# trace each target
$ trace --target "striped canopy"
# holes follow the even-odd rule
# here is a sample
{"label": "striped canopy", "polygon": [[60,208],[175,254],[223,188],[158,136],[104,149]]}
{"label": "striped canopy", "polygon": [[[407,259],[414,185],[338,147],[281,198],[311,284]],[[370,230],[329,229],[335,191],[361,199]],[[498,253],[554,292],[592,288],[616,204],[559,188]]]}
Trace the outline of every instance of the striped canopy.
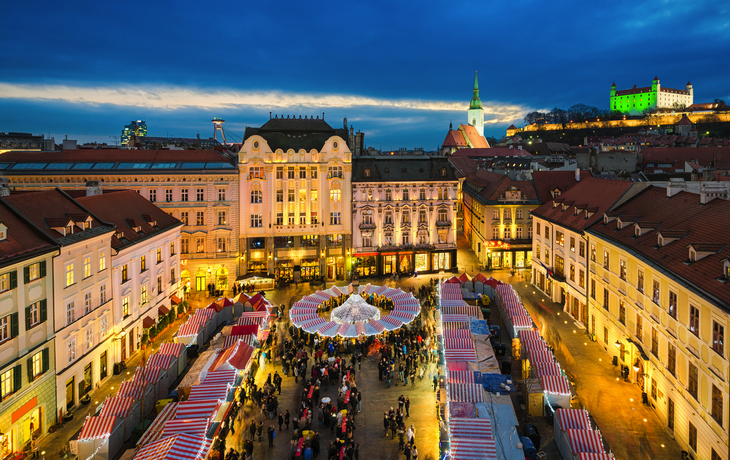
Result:
{"label": "striped canopy", "polygon": [[336,335],[337,327],[337,323],[336,323],[332,321],[325,323],[322,327],[318,329],[318,333],[324,336],[333,337]]}
{"label": "striped canopy", "polygon": [[600,433],[598,431],[590,430],[566,430],[566,433],[571,449],[574,454],[579,452],[594,453],[605,453]]}
{"label": "striped canopy", "polygon": [[484,459],[497,460],[496,445],[495,440],[490,440],[467,438],[453,438],[451,441],[451,459],[456,460],[480,460]]}
{"label": "striped canopy", "polygon": [[444,356],[447,361],[465,361],[476,362],[476,353],[475,349],[444,349]]}
{"label": "striped canopy", "polygon": [[157,416],[144,434],[136,443],[137,446],[143,446],[148,443],[157,441],[161,438],[165,423],[169,420],[174,418],[177,410],[178,402],[169,402]]}
{"label": "striped canopy", "polygon": [[175,419],[182,419],[208,418],[213,416],[220,406],[220,402],[217,400],[209,400],[191,401],[187,400],[179,403],[176,410]]}
{"label": "striped canopy", "polygon": [[99,439],[110,436],[118,417],[112,416],[95,416],[93,417],[88,417],[85,421],[78,439],[80,441]]}
{"label": "striped canopy", "polygon": [[445,339],[456,338],[466,338],[471,339],[471,333],[469,329],[447,329],[443,331],[443,336]]}
{"label": "striped canopy", "polygon": [[223,348],[228,348],[234,345],[240,340],[247,344],[252,346],[256,337],[255,335],[251,334],[245,335],[233,335],[225,337],[224,344]]}
{"label": "striped canopy", "polygon": [[235,381],[238,376],[238,372],[233,369],[218,369],[207,374],[203,382],[205,384],[229,384],[233,385]]}
{"label": "striped canopy", "polygon": [[170,355],[163,355],[158,353],[151,356],[148,360],[146,364],[146,368],[151,368],[158,367],[166,370],[172,365],[174,357]]}
{"label": "striped canopy", "polygon": [[404,324],[401,320],[390,315],[385,316],[379,319],[380,323],[388,330],[394,330],[399,328]]}
{"label": "striped canopy", "polygon": [[175,357],[179,357],[183,350],[185,345],[181,343],[163,343],[160,347],[157,354],[164,355],[170,355]]}
{"label": "striped canopy", "polygon": [[548,375],[543,375],[541,379],[543,386],[544,391],[549,394],[562,395],[569,395],[571,394],[569,382],[566,377],[562,376]]}
{"label": "striped canopy", "polygon": [[98,416],[107,417],[112,416],[127,417],[134,402],[133,398],[125,397],[110,397],[105,400],[103,407]]}
{"label": "striped canopy", "polygon": [[465,315],[475,317],[479,317],[480,309],[476,306],[472,306],[465,304],[458,306],[443,306],[442,304],[441,310],[443,314],[454,314]]}
{"label": "striped canopy", "polygon": [[385,330],[385,328],[382,323],[378,320],[371,320],[371,321],[365,324],[366,330],[370,333],[367,335],[373,335],[381,333]]}
{"label": "striped canopy", "polygon": [[583,429],[587,430],[591,428],[588,412],[583,409],[557,409],[554,416],[557,418],[560,428],[564,431],[570,429]]}
{"label": "striped canopy", "polygon": [[117,397],[129,397],[135,399],[140,399],[144,391],[147,382],[141,381],[128,381],[122,383],[119,390]]}
{"label": "striped canopy", "polygon": [[484,402],[483,387],[477,384],[470,384],[454,383],[448,385],[449,395],[449,400],[460,402]]}
{"label": "striped canopy", "polygon": [[227,398],[229,390],[229,385],[227,384],[214,383],[210,384],[205,383],[192,386],[188,400],[189,401],[224,400]]}
{"label": "striped canopy", "polygon": [[448,383],[465,383],[474,384],[475,382],[474,371],[448,371]]}
{"label": "striped canopy", "polygon": [[146,445],[134,456],[134,460],[199,460],[207,457],[211,447],[212,441],[202,436],[196,436],[185,434],[178,434]]}
{"label": "striped canopy", "polygon": [[452,437],[479,439],[492,439],[492,433],[491,420],[488,418],[469,418],[451,417],[449,420],[449,431]]}
{"label": "striped canopy", "polygon": [[395,311],[391,311],[390,315],[391,317],[395,317],[400,320],[404,323],[408,323],[412,322],[415,318],[415,314],[403,311],[399,311],[393,310]]}
{"label": "striped canopy", "polygon": [[162,438],[164,438],[178,434],[185,434],[197,436],[205,436],[209,426],[210,419],[206,418],[200,418],[196,419],[177,419],[166,421],[163,431]]}
{"label": "striped canopy", "polygon": [[201,324],[190,320],[184,324],[180,326],[178,333],[178,337],[188,337],[197,336],[200,330],[204,326]]}

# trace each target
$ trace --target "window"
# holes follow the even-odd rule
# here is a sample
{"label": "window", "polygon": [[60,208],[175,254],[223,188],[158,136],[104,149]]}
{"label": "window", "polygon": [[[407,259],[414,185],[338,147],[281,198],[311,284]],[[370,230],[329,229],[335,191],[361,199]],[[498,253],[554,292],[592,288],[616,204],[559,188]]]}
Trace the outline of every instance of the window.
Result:
{"label": "window", "polygon": [[504,210],[503,219],[506,220],[511,220],[511,211],[510,209],[506,209]]}
{"label": "window", "polygon": [[170,283],[172,284],[176,281],[175,272],[175,267],[172,267],[170,270]]}
{"label": "window", "polygon": [[619,278],[625,281],[626,279],[626,261],[622,259],[621,258],[620,263]]}
{"label": "window", "polygon": [[426,200],[426,190],[424,189],[420,189],[419,192],[419,199],[422,200]]}
{"label": "window", "polygon": [[8,396],[15,392],[15,380],[14,375],[16,371],[15,368],[13,368],[4,373],[0,377],[0,400],[4,399]]}
{"label": "window", "polygon": [[550,252],[548,248],[546,248],[545,251],[545,262],[549,265],[551,260],[550,257]]}
{"label": "window", "polygon": [[128,268],[127,264],[126,264],[122,266],[122,283],[123,283],[129,280],[128,273]]}
{"label": "window", "polygon": [[559,277],[564,278],[564,259],[561,257],[556,255],[555,260],[555,275]]}
{"label": "window", "polygon": [[619,320],[621,324],[625,325],[626,323],[626,310],[624,302],[621,299],[619,302]]}
{"label": "window", "polygon": [[636,319],[636,335],[638,339],[638,340],[643,342],[643,318],[637,312]]}
{"label": "window", "polygon": [[579,269],[579,281],[578,283],[579,287],[584,288],[585,288],[585,273],[583,269]]}
{"label": "window", "polygon": [[156,202],[157,194],[156,195],[156,190],[150,190],[149,193],[149,201],[152,202]]}
{"label": "window", "polygon": [[37,279],[41,277],[41,263],[36,263],[29,265],[27,268],[27,274],[28,272],[26,283]]}
{"label": "window", "polygon": [[73,285],[75,281],[74,274],[74,265],[75,264],[71,263],[66,265],[66,287]]}
{"label": "window", "polygon": [[384,222],[386,224],[393,224],[393,219],[392,212],[386,210]]}
{"label": "window", "polygon": [[316,189],[312,189],[310,193],[310,201],[313,201],[311,202],[316,203],[318,198],[318,192]]}
{"label": "window", "polygon": [[[44,361],[45,361],[47,361],[47,357],[48,351],[45,349],[33,355],[30,360],[30,373],[32,378],[34,379],[45,371]],[[46,355],[46,359],[44,360],[44,355]]]}
{"label": "window", "polygon": [[719,354],[720,356],[724,356],[724,327],[719,323],[713,320],[713,339],[712,346],[713,350]]}
{"label": "window", "polygon": [[276,170],[276,179],[283,179],[283,167],[277,167]]}
{"label": "window", "polygon": [[204,189],[202,188],[198,188],[196,192],[196,197],[197,201],[204,201]]}
{"label": "window", "polygon": [[677,295],[674,291],[669,291],[668,301],[669,313],[671,317],[676,319],[677,313]]}
{"label": "window", "polygon": [[688,372],[688,391],[696,400],[698,396],[698,369],[695,365],[690,362]]}
{"label": "window", "polygon": [[575,271],[576,273],[575,267],[572,263],[570,266],[570,272],[569,277],[570,275],[570,280],[574,282],[575,280]]}
{"label": "window", "polygon": [[522,219],[523,213],[522,209],[518,209],[515,211],[515,215],[516,219]]}
{"label": "window", "polygon": [[[43,314],[44,318],[46,314],[45,300],[41,300],[43,301],[36,302],[27,307],[26,312],[26,328],[29,329],[39,324],[46,319],[41,317]],[[41,314],[41,308],[44,311]]]}
{"label": "window", "polygon": [[291,202],[295,201],[295,192],[293,189],[289,189],[288,192],[288,201]]}
{"label": "window", "polygon": [[92,327],[90,327],[86,329],[85,337],[86,339],[86,349],[89,350],[93,347],[93,331]]}
{"label": "window", "polygon": [[496,210],[493,210],[493,220],[499,220],[500,218],[500,211],[498,209],[494,209]]}
{"label": "window", "polygon": [[392,232],[385,232],[384,235],[384,241],[385,246],[391,246],[393,243],[392,236]]}
{"label": "window", "polygon": [[604,288],[603,291],[604,296],[603,305],[604,309],[608,310],[609,308],[609,292],[607,288]]}
{"label": "window", "polygon": [[516,233],[515,238],[517,239],[521,239],[522,237],[522,229],[521,227],[518,227],[515,229]]}
{"label": "window", "polygon": [[404,189],[403,192],[403,200],[409,200],[409,191],[408,189]]}
{"label": "window", "polygon": [[439,229],[438,232],[438,243],[441,244],[447,243],[448,239],[448,230],[446,229]]}
{"label": "window", "polygon": [[140,257],[140,271],[143,272],[147,270],[146,257],[144,255]]}
{"label": "window", "polygon": [[141,305],[145,305],[147,302],[147,287],[145,286],[144,285],[141,289],[140,299],[141,303]]}
{"label": "window", "polygon": [[403,233],[402,238],[402,243],[405,247],[406,246],[410,244],[410,234],[408,233]]}
{"label": "window", "polygon": [[68,363],[72,363],[76,358],[76,339],[77,338],[73,337],[67,342],[67,361]]}
{"label": "window", "polygon": [[92,296],[91,292],[88,292],[84,294],[84,315],[88,314],[91,311],[92,307]]}
{"label": "window", "polygon": [[500,239],[500,234],[499,227],[493,227],[493,233],[492,238],[493,240],[497,240]]}
{"label": "window", "polygon": [[4,292],[4,291],[15,288],[17,284],[17,271],[10,272],[0,275],[0,292]]}
{"label": "window", "polygon": [[609,270],[609,255],[608,251],[604,251],[603,260],[603,268],[607,270]]}
{"label": "window", "polygon": [[596,260],[596,249],[595,245],[592,244],[591,247],[591,261],[595,262]]}
{"label": "window", "polygon": [[407,209],[406,208],[403,212],[402,217],[402,224],[405,225],[410,224],[410,211]]}
{"label": "window", "polygon": [[442,188],[438,188],[438,200],[442,200],[446,199],[444,197],[443,190]]}
{"label": "window", "polygon": [[336,178],[341,178],[343,177],[342,172],[342,168],[343,167],[340,166],[336,167],[329,167],[328,169],[329,173],[328,174],[328,178],[333,178],[338,177]]}
{"label": "window", "polygon": [[251,192],[251,203],[262,203],[262,192],[259,188],[254,188]]}
{"label": "window", "polygon": [[690,447],[691,447],[693,451],[697,452],[697,431],[696,427],[691,423],[693,422],[689,422],[688,439],[688,443]]}
{"label": "window", "polygon": [[226,252],[226,238],[220,237],[217,240],[217,252]]}
{"label": "window", "polygon": [[533,230],[532,226],[528,225],[527,228],[527,237],[528,239],[532,239],[532,234]]}
{"label": "window", "polygon": [[188,189],[182,189],[181,192],[181,201],[184,202],[188,202],[189,200],[188,193],[189,193]]}
{"label": "window", "polygon": [[310,173],[311,179],[317,179],[318,174],[317,173],[317,168],[318,167],[314,166],[310,168]]}
{"label": "window", "polygon": [[156,263],[158,264],[162,262],[162,250],[161,248],[157,248],[156,251]]}
{"label": "window", "polygon": [[331,212],[330,215],[330,225],[340,225],[341,223],[341,213],[339,212]]}
{"label": "window", "polygon": [[421,210],[419,213],[419,223],[427,223],[427,217],[426,212],[425,210]]}
{"label": "window", "polygon": [[10,315],[0,318],[0,343],[11,338],[10,329]]}
{"label": "window", "polygon": [[330,200],[333,202],[339,202],[341,199],[341,191],[338,184],[334,182],[330,191]]}
{"label": "window", "polygon": [[108,330],[108,326],[107,317],[102,317],[100,323],[100,331],[101,337],[105,337],[107,334]]}
{"label": "window", "polygon": [[171,202],[172,200],[172,189],[166,189],[165,192],[165,201],[167,202]]}
{"label": "window", "polygon": [[123,300],[122,311],[124,319],[125,318],[130,315],[129,308],[129,297],[125,297]]}
{"label": "window", "polygon": [[366,232],[362,232],[362,238],[363,244],[362,242],[363,247],[371,247],[373,246],[372,241],[372,231],[364,231]]}
{"label": "window", "polygon": [[559,246],[564,246],[564,234],[561,232],[556,230],[555,235],[556,244],[561,245]]}
{"label": "window", "polygon": [[712,416],[721,428],[723,425],[723,395],[721,389],[713,384],[712,387],[712,407],[711,412]]}
{"label": "window", "polygon": [[276,202],[283,202],[283,190],[280,189],[276,191]]}
{"label": "window", "polygon": [[585,258],[585,242],[581,241],[579,243],[579,255],[580,257]]}
{"label": "window", "polygon": [[288,167],[287,170],[287,175],[288,179],[295,179],[295,168],[293,167]]}
{"label": "window", "polygon": [[184,254],[188,254],[189,252],[189,239],[185,238],[181,239],[181,253]]}
{"label": "window", "polygon": [[535,255],[537,259],[540,259],[540,254],[541,252],[539,243],[538,245],[537,243],[536,248]]}
{"label": "window", "polygon": [[251,215],[251,227],[254,228],[259,228],[263,227],[262,216],[263,215],[258,214],[254,214],[256,215]]}
{"label": "window", "polygon": [[603,330],[604,340],[604,344],[608,344],[609,336],[608,328],[605,325]]}
{"label": "window", "polygon": [[392,201],[392,191],[389,189],[388,188],[385,192],[385,200],[388,201]]}
{"label": "window", "polygon": [[637,273],[637,290],[642,293],[644,293],[644,272],[640,270]]}
{"label": "window", "polygon": [[595,301],[596,297],[596,286],[595,279],[591,279],[590,284],[590,294],[591,296]]}
{"label": "window", "polygon": [[85,279],[91,276],[92,272],[91,267],[91,257],[86,255],[83,259],[84,279]]}
{"label": "window", "polygon": [[227,224],[226,213],[225,211],[218,211],[218,225],[225,225]]}
{"label": "window", "polygon": [[343,241],[343,236],[340,234],[336,234],[332,235],[327,235],[328,246],[341,246]]}
{"label": "window", "polygon": [[223,188],[219,188],[218,191],[218,200],[221,201],[225,201],[226,199],[226,190]]}
{"label": "window", "polygon": [[196,238],[196,252],[199,253],[204,253],[205,251],[205,239],[201,237],[197,237],[199,238]]}
{"label": "window", "polygon": [[99,251],[98,268],[99,266],[98,271],[102,271],[106,269],[106,262],[105,251],[103,250]]}
{"label": "window", "polygon": [[658,359],[658,333],[657,329],[653,328],[652,327],[651,340],[652,338],[651,350],[652,354],[654,354]]}
{"label": "window", "polygon": [[690,315],[689,328],[691,332],[697,336],[699,336],[699,308],[692,305],[690,305]]}
{"label": "window", "polygon": [[312,224],[318,224],[318,216],[316,211],[312,211],[310,214],[311,225]]}
{"label": "window", "polygon": [[295,218],[294,214],[289,214],[288,217],[288,224],[290,225],[294,225]]}
{"label": "window", "polygon": [[101,285],[99,289],[100,305],[102,305],[107,302],[107,294],[106,285]]}
{"label": "window", "polygon": [[366,224],[372,224],[373,222],[372,215],[372,211],[370,210],[366,210],[364,211],[363,212],[363,223]]}
{"label": "window", "polygon": [[657,383],[655,379],[653,377],[651,380],[651,395],[652,399],[656,400],[657,398]]}
{"label": "window", "polygon": [[181,211],[181,222],[185,225],[189,225],[188,221],[188,213],[187,211],[183,211],[182,213]]}
{"label": "window", "polygon": [[157,292],[158,294],[162,292],[163,291],[162,284],[162,278],[163,277],[159,276],[157,278]]}
{"label": "window", "polygon": [[671,344],[667,344],[667,369],[672,375],[677,376],[677,347]]}
{"label": "window", "polygon": [[205,224],[205,215],[203,211],[198,211],[196,214],[196,225],[199,226],[204,226]]}
{"label": "window", "polygon": [[276,225],[283,225],[283,214],[282,212],[278,212],[276,216]]}

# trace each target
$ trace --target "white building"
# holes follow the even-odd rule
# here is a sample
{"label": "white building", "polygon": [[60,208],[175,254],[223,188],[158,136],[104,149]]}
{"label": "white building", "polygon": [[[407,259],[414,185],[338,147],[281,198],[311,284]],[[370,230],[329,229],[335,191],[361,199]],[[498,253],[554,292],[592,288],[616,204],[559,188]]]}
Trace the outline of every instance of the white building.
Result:
{"label": "white building", "polygon": [[355,171],[353,175],[353,262],[356,272],[361,276],[381,275],[395,273],[455,271],[457,266],[456,255],[457,240],[456,221],[458,180],[446,157],[386,156],[355,157]]}
{"label": "white building", "polygon": [[329,279],[345,279],[349,274],[349,262],[351,234],[351,193],[352,155],[346,141],[348,137],[347,128],[335,129],[319,118],[275,118],[271,119],[259,128],[247,128],[239,154],[241,252],[240,273],[266,273],[280,279],[310,279],[325,276]]}

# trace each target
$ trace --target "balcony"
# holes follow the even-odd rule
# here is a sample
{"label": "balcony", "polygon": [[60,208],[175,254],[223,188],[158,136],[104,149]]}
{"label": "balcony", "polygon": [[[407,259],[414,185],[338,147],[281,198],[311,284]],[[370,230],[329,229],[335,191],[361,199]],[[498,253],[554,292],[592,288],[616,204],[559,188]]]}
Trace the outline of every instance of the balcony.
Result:
{"label": "balcony", "polygon": [[256,179],[261,180],[265,180],[265,175],[263,174],[257,174],[259,175],[254,174],[250,174],[247,176],[247,180],[252,180]]}
{"label": "balcony", "polygon": [[452,224],[450,220],[437,220],[435,224],[438,227],[451,227]]}
{"label": "balcony", "polygon": [[420,250],[431,250],[435,249],[435,246],[433,244],[427,243],[423,243],[421,244],[417,244],[415,245],[415,249]]}
{"label": "balcony", "polygon": [[374,223],[362,223],[358,226],[362,230],[370,229],[374,229],[376,228],[376,224]]}

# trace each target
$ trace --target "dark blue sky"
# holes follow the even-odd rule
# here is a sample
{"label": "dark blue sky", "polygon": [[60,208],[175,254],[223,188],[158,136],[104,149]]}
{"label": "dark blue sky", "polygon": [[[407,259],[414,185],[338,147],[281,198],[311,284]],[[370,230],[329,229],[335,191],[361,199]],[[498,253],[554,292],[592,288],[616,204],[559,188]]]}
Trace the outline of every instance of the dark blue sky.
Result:
{"label": "dark blue sky", "polygon": [[345,115],[356,130],[364,131],[367,145],[386,149],[420,146],[431,150],[443,141],[450,121],[464,123],[475,71],[479,71],[480,90],[488,122],[484,134],[500,137],[510,122],[520,126],[525,112],[583,103],[607,108],[610,85],[615,81],[619,89],[649,85],[656,74],[664,86],[682,88],[689,79],[694,86],[695,102],[709,102],[718,97],[730,102],[730,6],[727,1],[673,1],[550,2],[527,0],[504,2],[299,2],[178,2],[4,2],[0,40],[0,131],[21,131],[109,143],[131,119],[146,119],[150,136],[211,136],[211,116],[224,117],[230,133],[241,135],[245,127],[264,124],[270,113],[312,115],[323,113],[330,124],[340,126]]}

